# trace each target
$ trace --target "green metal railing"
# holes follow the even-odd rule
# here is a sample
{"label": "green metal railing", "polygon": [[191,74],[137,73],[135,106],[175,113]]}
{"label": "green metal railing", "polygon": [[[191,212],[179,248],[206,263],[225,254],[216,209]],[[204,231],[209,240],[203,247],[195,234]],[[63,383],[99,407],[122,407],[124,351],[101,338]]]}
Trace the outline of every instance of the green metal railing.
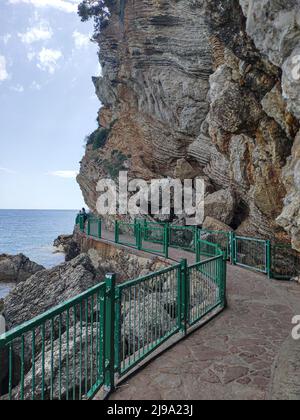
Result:
{"label": "green metal railing", "polygon": [[295,277],[299,277],[300,273],[300,254],[296,250],[292,249],[290,245],[285,243],[271,243],[271,274],[274,279],[283,280],[288,280]]}
{"label": "green metal railing", "polygon": [[[204,320],[208,320],[214,315],[213,310],[217,313],[226,306],[226,262],[224,254],[217,245],[197,239],[194,248],[200,261],[189,268],[186,260],[163,270],[148,275],[116,286],[116,275],[107,275],[104,282],[10,331],[0,337],[0,368],[8,380],[1,384],[0,396],[5,394],[4,399],[15,400],[76,400],[92,398],[101,387],[107,392],[114,390],[116,374],[122,377],[178,333],[178,340],[188,333],[189,328]],[[169,237],[170,230],[168,224],[160,225],[141,223],[132,223],[116,222],[115,239],[117,243],[122,243],[122,234],[126,244],[138,248],[168,255]],[[102,234],[101,221],[90,216],[86,222],[83,216],[78,216],[76,222],[81,230],[91,236],[100,238]]]}
{"label": "green metal railing", "polygon": [[202,229],[197,231],[199,236],[199,239],[202,240],[215,244],[225,253],[226,259],[230,259],[230,256],[231,232],[220,231],[204,230]]}
{"label": "green metal railing", "polygon": [[181,327],[181,321],[179,308],[181,304],[181,263],[177,265],[118,286],[117,291],[117,316],[116,329],[118,338],[116,352],[116,366],[118,373],[122,376],[179,331]]}
{"label": "green metal railing", "polygon": [[102,222],[100,218],[90,217],[89,216],[88,221],[87,232],[88,236],[96,237],[97,238],[101,238],[102,234]]}
{"label": "green metal railing", "polygon": [[192,252],[196,252],[197,235],[198,229],[194,226],[180,226],[168,225],[169,237],[169,247],[181,249]]}
{"label": "green metal railing", "polygon": [[116,286],[114,275],[107,275],[105,282],[62,304],[0,337],[1,370],[7,370],[8,384],[1,389],[7,400],[76,400],[92,398],[102,386],[105,392],[114,391],[116,374],[122,377],[158,349],[176,334],[178,340],[188,333],[190,328],[204,319],[208,320],[225,307],[226,279],[225,261],[221,253],[216,257],[188,267],[186,260],[171,267]]}
{"label": "green metal railing", "polygon": [[225,254],[220,255],[205,261],[197,263],[187,268],[188,294],[188,322],[190,326],[198,322],[213,310],[220,305],[225,308],[226,302],[226,263]]}
{"label": "green metal railing", "polygon": [[250,268],[256,271],[266,274],[270,275],[271,271],[270,266],[270,241],[266,240],[243,237],[238,236],[234,236],[233,241],[233,263],[246,268]]}
{"label": "green metal railing", "polygon": [[136,224],[134,223],[129,223],[121,221],[116,221],[115,224],[115,243],[136,248],[140,248],[140,244],[139,246],[140,241],[138,229]]}
{"label": "green metal railing", "polygon": [[[109,301],[106,284],[102,283],[88,291],[54,308],[10,331],[0,337],[1,372],[6,371],[7,383],[2,386],[2,394],[6,394],[6,398],[10,400],[74,400],[86,398],[91,398],[104,382],[107,369],[105,362],[105,356],[107,352],[105,333],[107,329],[105,311]],[[110,276],[106,281],[110,283]]]}
{"label": "green metal railing", "polygon": [[[178,226],[167,223],[162,223],[150,222],[144,219],[136,219],[134,223],[130,224],[119,222],[116,224],[115,235],[115,242],[168,257],[170,248],[176,248],[191,252],[196,254],[196,261],[200,261],[204,259],[212,257],[216,255],[216,248],[221,249],[227,259],[233,264],[265,274],[274,279],[283,280],[288,280],[294,277],[298,277],[300,272],[300,256],[298,252],[292,249],[289,244],[276,243],[266,239],[239,236],[232,232],[205,230],[190,226]],[[84,226],[84,222],[79,218],[78,223],[82,231],[88,230]],[[98,237],[101,238],[101,232]]]}

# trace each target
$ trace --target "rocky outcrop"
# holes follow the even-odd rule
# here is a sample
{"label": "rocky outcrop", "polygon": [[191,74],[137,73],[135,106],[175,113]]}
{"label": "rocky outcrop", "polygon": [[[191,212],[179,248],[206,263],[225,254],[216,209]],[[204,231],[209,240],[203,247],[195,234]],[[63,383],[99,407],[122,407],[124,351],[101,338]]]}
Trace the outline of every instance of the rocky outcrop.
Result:
{"label": "rocky outcrop", "polygon": [[[299,235],[299,224],[300,195],[298,183],[298,143],[296,139],[300,120],[299,0],[282,1],[258,0],[150,1],[142,0],[138,2],[129,1],[112,1],[110,20],[98,37],[103,76],[94,80],[97,94],[103,105],[99,114],[99,124],[107,130],[107,138],[104,146],[98,149],[88,144],[78,180],[87,204],[95,211],[97,197],[95,185],[101,176],[116,176],[116,169],[127,168],[131,177],[153,178],[170,176],[184,178],[200,176],[205,178],[209,187],[206,214],[227,225],[241,234],[282,239],[292,238],[293,246],[300,250]],[[223,212],[222,203],[226,195],[230,194]]]}
{"label": "rocky outcrop", "polygon": [[235,201],[234,197],[231,191],[228,189],[226,190],[220,190],[206,196],[204,204],[205,205],[204,210],[205,216],[213,217],[219,221],[228,225],[232,223],[234,217]]}
{"label": "rocky outcrop", "polygon": [[[103,77],[94,79],[97,94],[103,105],[99,115],[99,124],[110,131],[105,147],[95,150],[91,144],[87,146],[86,154],[82,161],[80,174],[78,178],[84,197],[91,210],[95,210],[97,196],[95,186],[101,176],[113,176],[116,168],[127,167],[131,176],[148,180],[153,178],[178,175],[184,176],[201,172],[199,164],[193,159],[187,159],[187,149],[199,132],[208,111],[207,95],[209,87],[209,76],[212,71],[211,51],[208,40],[208,33],[201,8],[194,2],[187,0],[176,2],[169,0],[162,2],[143,0],[137,2],[117,0],[112,6],[110,22],[103,30],[98,39],[101,52],[100,59],[103,70]],[[113,151],[117,151],[127,158],[124,161]],[[113,158],[113,154],[119,158]]]}
{"label": "rocky outcrop", "polygon": [[[26,322],[54,307],[82,293],[98,283],[100,283],[103,275],[99,278],[96,271],[87,255],[82,254],[72,261],[53,268],[49,270],[44,270],[30,277],[28,280],[18,284],[4,300],[4,314],[6,321],[7,329],[9,330]],[[30,334],[25,336],[25,366],[30,365],[31,355],[31,339]],[[37,334],[35,346],[37,354],[41,347],[41,334]],[[14,347],[14,353],[17,360],[21,350],[17,341]],[[49,335],[51,333],[47,330]]]}
{"label": "rocky outcrop", "polygon": [[[61,337],[61,342],[59,339],[55,340],[52,346],[50,341],[46,343],[44,356],[41,353],[36,356],[34,374],[36,383],[35,392],[35,400],[42,400],[42,381],[44,378],[44,385],[43,394],[45,400],[65,400],[73,394],[74,390],[78,399],[79,390],[81,390],[81,395],[85,395],[85,388],[86,379],[97,381],[97,371],[98,361],[94,354],[89,351],[92,342],[95,350],[98,344],[96,341],[98,324],[94,324],[93,329],[90,324],[83,323],[81,326],[78,322],[75,327],[71,326],[69,333],[65,332]],[[31,368],[25,376],[24,383],[23,396],[24,400],[32,400],[32,382],[33,372]],[[12,396],[13,400],[21,400],[21,389],[20,385],[13,389]],[[85,368],[90,375],[90,378],[85,378]],[[77,352],[79,348],[84,349],[88,349],[87,354],[83,351]],[[74,354],[77,354],[73,361],[72,356]],[[44,369],[42,361],[43,356],[44,358]],[[93,370],[94,375],[90,374]],[[53,390],[52,396],[51,389]],[[70,368],[71,363],[72,369]]]}
{"label": "rocky outcrop", "polygon": [[44,270],[44,267],[33,262],[28,258],[25,255],[21,254],[14,256],[3,254],[0,257],[0,282],[13,283],[19,283],[27,280],[32,275]]}
{"label": "rocky outcrop", "polygon": [[75,258],[80,254],[80,249],[77,243],[74,239],[74,235],[60,235],[55,240],[53,246],[56,248],[57,252],[64,253],[65,255],[65,260],[66,262],[70,261]]}
{"label": "rocky outcrop", "polygon": [[83,254],[70,262],[58,266],[48,270],[44,270],[32,276],[27,280],[16,286],[4,300],[4,312],[8,328],[11,329],[43,313],[61,303],[85,291],[97,283],[97,273],[88,256]]}

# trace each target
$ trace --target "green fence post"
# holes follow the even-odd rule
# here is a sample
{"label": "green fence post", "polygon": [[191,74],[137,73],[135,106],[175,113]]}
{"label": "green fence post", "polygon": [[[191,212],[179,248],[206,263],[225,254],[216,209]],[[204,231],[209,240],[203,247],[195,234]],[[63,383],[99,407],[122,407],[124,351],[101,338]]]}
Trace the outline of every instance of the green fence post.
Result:
{"label": "green fence post", "polygon": [[119,242],[119,223],[116,219],[115,224],[115,243],[118,244]]}
{"label": "green fence post", "polygon": [[91,226],[90,217],[88,220],[88,224],[87,235],[90,236]]}
{"label": "green fence post", "polygon": [[144,234],[145,236],[145,232],[147,229],[142,228],[140,224],[137,225],[137,230],[136,245],[138,250],[142,250],[142,229],[144,229]]}
{"label": "green fence post", "polygon": [[102,220],[100,219],[98,219],[98,238],[100,239],[102,236]]}
{"label": "green fence post", "polygon": [[267,274],[270,279],[272,278],[272,272],[271,249],[271,242],[272,241],[268,240],[266,242],[266,270]]}
{"label": "green fence post", "polygon": [[189,300],[189,295],[188,291],[189,289],[188,270],[188,266],[187,261],[188,260],[185,259],[181,260],[181,279],[180,298],[181,302],[180,307],[181,317],[181,331],[182,335],[186,335],[187,333],[188,316]]}
{"label": "green fence post", "polygon": [[200,230],[198,236],[197,234],[196,249],[196,263],[201,262],[201,232]]}
{"label": "green fence post", "polygon": [[115,324],[114,345],[115,350],[114,363],[114,369],[116,373],[117,371],[119,376],[120,366],[120,360],[121,338],[121,324],[122,326],[121,317],[121,294],[120,287],[116,286],[118,287],[115,287]]}
{"label": "green fence post", "polygon": [[80,224],[80,228],[81,232],[84,232],[84,220],[83,216],[80,216],[79,222]]}
{"label": "green fence post", "polygon": [[225,252],[223,252],[222,267],[222,276],[221,280],[222,284],[222,299],[223,307],[226,308],[227,306],[227,257]]}
{"label": "green fence post", "polygon": [[170,226],[166,225],[164,227],[164,252],[165,258],[169,258],[169,227]]}
{"label": "green fence post", "polygon": [[232,232],[230,234],[230,260],[231,264],[236,265],[236,239],[235,234],[236,233]]}
{"label": "green fence post", "polygon": [[115,309],[115,290],[116,274],[107,274],[105,279],[106,283],[105,306],[105,330],[104,334],[105,338],[104,350],[105,354],[104,387],[105,392],[112,392],[115,386],[114,381],[114,373],[115,365],[114,361],[115,351]]}
{"label": "green fence post", "polygon": [[197,249],[198,235],[198,227],[196,226],[194,226],[194,245],[195,253],[197,252],[196,249]]}

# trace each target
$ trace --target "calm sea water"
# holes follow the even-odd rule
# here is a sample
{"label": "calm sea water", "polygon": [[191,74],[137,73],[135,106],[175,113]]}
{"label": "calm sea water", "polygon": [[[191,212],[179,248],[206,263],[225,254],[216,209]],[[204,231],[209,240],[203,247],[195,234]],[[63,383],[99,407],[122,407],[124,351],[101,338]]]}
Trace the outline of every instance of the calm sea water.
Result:
{"label": "calm sea water", "polygon": [[[32,260],[48,268],[50,268],[64,261],[64,255],[54,253],[53,242],[56,237],[61,234],[71,234],[73,230],[77,211],[27,210],[0,210],[0,253],[14,254],[23,253]],[[0,284],[0,298],[7,294],[10,285]]]}

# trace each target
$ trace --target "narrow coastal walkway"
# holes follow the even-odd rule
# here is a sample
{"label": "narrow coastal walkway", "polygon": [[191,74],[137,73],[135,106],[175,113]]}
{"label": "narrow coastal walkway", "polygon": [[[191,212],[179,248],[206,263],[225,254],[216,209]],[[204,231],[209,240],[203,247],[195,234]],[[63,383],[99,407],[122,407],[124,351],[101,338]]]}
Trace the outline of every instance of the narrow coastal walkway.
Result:
{"label": "narrow coastal walkway", "polygon": [[[283,345],[291,334],[292,326],[291,321],[293,316],[300,313],[300,287],[297,283],[271,281],[265,276],[228,265],[228,309],[204,327],[198,330],[154,360],[143,369],[120,385],[110,399],[115,400],[187,400],[191,399],[202,400],[262,400],[272,398],[273,380],[277,358]],[[289,389],[284,390],[289,396]]]}
{"label": "narrow coastal walkway", "polygon": [[[300,343],[291,339],[292,318],[300,313],[300,286],[295,282],[279,282],[275,280],[269,280],[267,276],[228,264],[227,294],[228,298],[228,308],[205,326],[196,331],[159,356],[119,385],[114,393],[110,396],[110,400],[260,400],[276,398],[300,399],[300,352]],[[190,265],[195,262],[195,255],[178,249],[170,249],[170,258],[177,261],[185,257]],[[104,231],[103,240],[114,242],[113,233]]]}

